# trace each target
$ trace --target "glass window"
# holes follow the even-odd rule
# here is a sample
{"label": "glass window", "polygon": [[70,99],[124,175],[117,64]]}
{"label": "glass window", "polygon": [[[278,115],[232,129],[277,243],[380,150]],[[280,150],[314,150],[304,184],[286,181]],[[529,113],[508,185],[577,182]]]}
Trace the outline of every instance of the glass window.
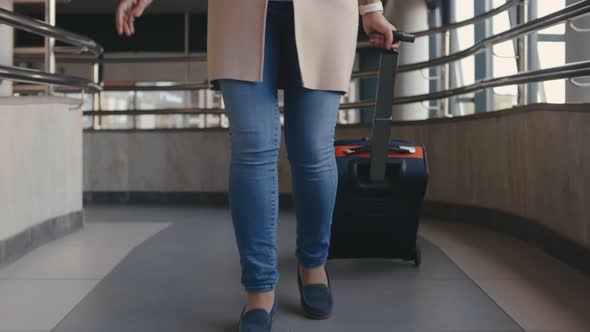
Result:
{"label": "glass window", "polygon": [[[460,73],[462,73],[462,76],[459,81],[462,85],[467,85],[475,83],[475,56],[470,56],[456,62],[460,67]],[[451,50],[454,52],[465,49],[472,46],[474,43],[474,25],[463,27],[457,30],[458,49]]]}
{"label": "glass window", "polygon": [[[565,41],[539,41],[537,45],[540,67],[542,69],[562,66],[566,64],[565,53]],[[539,85],[543,90],[546,97],[546,102],[553,103],[565,103],[565,80],[557,80],[544,82]],[[544,0],[538,2],[538,11],[537,16],[540,17],[553,13],[564,8],[567,5],[565,0]],[[560,24],[553,27],[539,31],[539,37],[545,34],[560,35],[565,35],[565,24]]]}
{"label": "glass window", "polygon": [[[538,42],[538,48],[540,59],[540,64],[541,68],[549,68],[565,65],[565,42]],[[552,103],[565,103],[565,80],[558,80],[556,81],[548,81],[543,83],[547,102]]]}
{"label": "glass window", "polygon": [[[493,46],[493,77],[499,77],[512,75],[517,73],[517,62],[515,50],[515,42],[511,40]],[[514,86],[507,86],[494,88],[493,91],[495,95],[495,108],[499,109],[509,107],[511,107],[516,100],[516,97],[518,93],[518,87],[513,85]],[[507,11],[494,16],[492,30],[494,35],[501,33],[511,28],[509,13]],[[494,6],[499,6],[506,2],[502,0],[494,0],[493,2]]]}
{"label": "glass window", "polygon": [[[566,0],[537,0],[538,10],[537,17],[542,17],[563,9],[566,5]],[[562,23],[546,29],[539,31],[540,34],[565,34],[565,24]]]}
{"label": "glass window", "polygon": [[[451,42],[452,46],[451,52],[456,52],[473,46],[474,42],[474,25],[469,25],[455,30],[452,34],[456,36],[456,41]],[[459,66],[458,71],[461,75],[458,80],[459,85],[466,85],[474,83],[474,57],[472,56],[459,60],[455,64]],[[454,21],[457,22],[466,20],[474,16],[474,5],[473,1],[463,1],[459,2],[455,1]]]}

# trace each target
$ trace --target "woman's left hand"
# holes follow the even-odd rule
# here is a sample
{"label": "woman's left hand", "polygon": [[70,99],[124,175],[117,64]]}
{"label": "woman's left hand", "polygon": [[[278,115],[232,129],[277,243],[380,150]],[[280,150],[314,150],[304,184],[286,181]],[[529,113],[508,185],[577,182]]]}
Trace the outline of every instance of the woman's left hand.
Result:
{"label": "woman's left hand", "polygon": [[399,47],[399,42],[393,45],[393,32],[397,30],[384,16],[381,12],[373,12],[365,14],[362,18],[363,26],[364,30],[370,38],[369,43],[372,46],[386,49],[388,50]]}

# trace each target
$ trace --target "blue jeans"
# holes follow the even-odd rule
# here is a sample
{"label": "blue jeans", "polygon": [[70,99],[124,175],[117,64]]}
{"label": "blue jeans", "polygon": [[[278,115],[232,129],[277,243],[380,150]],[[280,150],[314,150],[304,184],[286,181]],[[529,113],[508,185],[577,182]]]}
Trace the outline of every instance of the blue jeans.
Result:
{"label": "blue jeans", "polygon": [[297,220],[297,243],[296,255],[300,264],[307,268],[319,267],[326,261],[329,244],[330,231],[338,179],[333,143],[341,92],[312,90],[302,87],[296,49],[292,3],[270,2],[267,15],[263,79],[261,83],[225,79],[219,81],[229,122],[231,157],[229,180],[229,200],[242,271],[241,281],[247,292],[260,292],[273,290],[279,278],[276,255],[276,231],[278,219],[278,176],[277,167],[281,135],[281,128],[277,92],[279,73],[284,79],[284,135],[288,158],[291,166],[292,190]]}

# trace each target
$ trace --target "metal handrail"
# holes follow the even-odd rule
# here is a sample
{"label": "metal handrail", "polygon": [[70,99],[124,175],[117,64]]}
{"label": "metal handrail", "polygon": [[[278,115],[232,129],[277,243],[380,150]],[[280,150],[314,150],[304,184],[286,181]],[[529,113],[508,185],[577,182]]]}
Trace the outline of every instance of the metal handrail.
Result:
{"label": "metal handrail", "polygon": [[444,32],[457,29],[466,26],[476,23],[478,23],[496,15],[508,10],[513,7],[519,4],[520,0],[510,0],[504,4],[493,9],[489,11],[465,20],[438,27],[432,28],[425,30],[412,33],[417,37],[429,35],[436,33]]}
{"label": "metal handrail", "polygon": [[[166,91],[181,91],[204,90],[209,89],[209,84],[206,82],[197,82],[175,83],[163,85],[156,83],[145,83],[137,84],[134,82],[104,82],[101,87],[103,92],[125,92],[130,91],[135,92]],[[27,93],[32,93],[44,91],[43,87],[27,85],[18,85],[13,88],[14,92]],[[62,89],[56,89],[56,92],[65,93],[78,91],[74,89]]]}
{"label": "metal handrail", "polygon": [[8,25],[18,29],[42,36],[56,39],[72,45],[81,47],[83,52],[95,55],[99,55],[103,53],[103,48],[90,38],[47,24],[41,21],[0,8],[0,23]]}
{"label": "metal handrail", "polygon": [[398,97],[394,100],[394,104],[404,104],[446,98],[461,95],[485,89],[512,85],[532,83],[546,81],[579,77],[590,76],[590,60],[572,63],[557,67],[523,72],[508,76],[482,80],[470,85],[432,93],[419,95]]}
{"label": "metal handrail", "polygon": [[[207,61],[207,56],[203,54],[186,55],[178,56],[147,56],[143,55],[137,56],[106,56],[99,59],[91,58],[85,55],[79,54],[79,50],[65,47],[56,47],[56,54],[61,63],[80,63],[85,64],[89,62],[101,64],[109,64],[114,63],[118,64],[133,63],[150,63],[155,62],[160,63],[205,62]],[[22,48],[15,48],[14,55],[20,59],[31,59],[36,60],[42,58],[44,49],[39,47],[24,47]]]}
{"label": "metal handrail", "polygon": [[569,78],[570,83],[577,87],[584,88],[590,88],[590,82],[581,82],[577,81],[572,77],[573,78]]}
{"label": "metal handrail", "polygon": [[[399,97],[395,98],[393,102],[395,105],[412,103],[445,98],[466,94],[484,89],[512,85],[532,83],[544,81],[590,76],[590,60],[586,60],[552,68],[530,71],[503,77],[482,80],[467,86],[427,94]],[[220,109],[216,108],[212,109],[197,109],[154,111],[111,111],[105,114],[105,111],[89,112],[83,113],[86,115],[135,115],[158,114],[214,114],[219,113]],[[359,101],[357,102],[347,103],[341,104],[340,109],[343,110],[349,109],[370,108],[375,106],[375,101]]]}
{"label": "metal handrail", "polygon": [[207,62],[207,56],[202,54],[197,55],[179,56],[147,56],[125,57],[105,57],[96,61],[103,64],[107,63],[135,63],[158,62],[187,62],[191,61],[198,62]]}
{"label": "metal handrail", "polygon": [[104,84],[103,91],[180,91],[201,90],[208,89],[210,86],[208,82],[197,82],[175,83],[168,84],[154,83],[142,83],[138,84],[133,82],[112,82]]}
{"label": "metal handrail", "polygon": [[102,90],[101,86],[89,80],[76,77],[52,74],[37,70],[17,67],[0,65],[0,78],[15,81],[40,84],[41,83],[73,87],[79,88],[83,91],[91,93],[96,93]]}
{"label": "metal handrail", "polygon": [[[590,60],[586,60],[552,68],[524,72],[508,76],[483,80],[467,86],[426,94],[410,96],[398,97],[392,102],[396,105],[412,103],[445,98],[461,95],[485,89],[511,85],[532,83],[560,79],[590,76]],[[192,108],[188,109],[150,110],[112,111],[86,111],[83,115],[94,116],[133,115],[161,115],[184,114],[219,114],[223,112],[221,108],[210,108],[206,109],[198,108]],[[367,108],[371,108],[375,106],[375,101],[369,100],[340,104],[340,110]]]}
{"label": "metal handrail", "polygon": [[90,111],[84,111],[83,114],[85,116],[115,116],[130,115],[134,116],[147,115],[187,115],[210,114],[224,114],[225,110],[221,108],[186,108],[184,109],[180,108],[178,109],[168,109],[146,110],[134,110],[114,111],[110,110]]}
{"label": "metal handrail", "polygon": [[[55,46],[54,51],[56,57],[60,58],[63,56],[67,57],[70,56],[76,56],[83,55],[83,57],[76,57],[75,59],[86,64],[90,62],[98,62],[96,56],[85,54],[83,48],[76,46]],[[26,60],[43,60],[45,53],[45,47],[15,47],[13,50],[13,54],[15,58]]]}
{"label": "metal handrail", "polygon": [[478,53],[487,47],[547,28],[554,25],[585,14],[590,13],[590,0],[584,0],[568,6],[561,10],[518,26],[493,36],[486,38],[466,49],[449,55],[436,58],[426,61],[400,65],[398,71],[404,72],[427,68],[450,63]]}
{"label": "metal handrail", "polygon": [[573,30],[577,32],[590,32],[590,28],[582,28],[578,26],[575,25],[575,22],[585,17],[589,17],[590,15],[588,14],[584,15],[583,15],[575,19],[573,19],[569,21],[569,27]]}

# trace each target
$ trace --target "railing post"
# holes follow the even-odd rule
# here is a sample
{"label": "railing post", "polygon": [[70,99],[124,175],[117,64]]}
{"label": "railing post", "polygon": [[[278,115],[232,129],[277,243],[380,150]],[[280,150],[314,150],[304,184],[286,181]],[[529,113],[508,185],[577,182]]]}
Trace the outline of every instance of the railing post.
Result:
{"label": "railing post", "polygon": [[[55,39],[50,37],[45,37],[45,71],[52,74],[56,72],[55,51],[54,53],[55,45]],[[56,0],[45,0],[45,21],[48,25],[55,26],[56,22]],[[47,89],[47,93],[51,95],[54,93],[54,88],[52,85],[48,85]]]}
{"label": "railing post", "polygon": [[[538,33],[535,32],[527,37],[527,45],[526,49],[527,61],[528,66],[527,70],[536,70],[540,69],[539,55],[537,47],[538,43]],[[544,96],[543,83],[533,83],[528,85],[527,98],[527,103],[537,103],[538,101],[539,92],[541,91]],[[537,18],[538,8],[538,4],[537,0],[529,0],[527,7],[527,21],[533,20]],[[545,102],[544,98],[543,96],[541,102]]]}
{"label": "railing post", "polygon": [[[93,62],[91,70],[92,82],[99,84],[100,82],[100,64],[97,62]],[[101,92],[92,94],[92,110],[96,111],[100,111],[100,100]],[[98,116],[92,115],[92,129],[98,129],[101,127],[102,117]]]}
{"label": "railing post", "polygon": [[[475,65],[475,80],[477,81],[486,79],[493,76],[493,60],[491,47],[487,47],[483,53],[474,55]],[[494,110],[494,98],[492,89],[484,89],[474,94],[475,112],[486,112]],[[490,37],[493,31],[493,20],[490,18],[474,24],[474,40],[476,44]],[[493,5],[491,0],[473,0],[474,4],[474,13],[477,15],[483,14],[491,9]]]}
{"label": "railing post", "polygon": [[[440,87],[441,91],[446,91],[449,87],[449,64],[442,64],[440,70]],[[449,54],[450,40],[450,31],[446,30],[441,35],[441,56],[446,56]],[[448,117],[449,111],[448,103],[449,99],[444,98],[440,100],[440,110],[438,116],[440,118]]]}
{"label": "railing post", "polygon": [[[528,57],[527,46],[526,48],[528,37],[526,36],[522,36],[516,40],[517,46],[516,48],[517,52],[517,66],[519,72],[524,72],[528,70]],[[520,25],[526,23],[527,7],[529,0],[520,0],[517,9],[517,25]],[[528,94],[527,84],[520,84],[518,87],[518,105],[526,105],[528,100],[527,96]]]}

